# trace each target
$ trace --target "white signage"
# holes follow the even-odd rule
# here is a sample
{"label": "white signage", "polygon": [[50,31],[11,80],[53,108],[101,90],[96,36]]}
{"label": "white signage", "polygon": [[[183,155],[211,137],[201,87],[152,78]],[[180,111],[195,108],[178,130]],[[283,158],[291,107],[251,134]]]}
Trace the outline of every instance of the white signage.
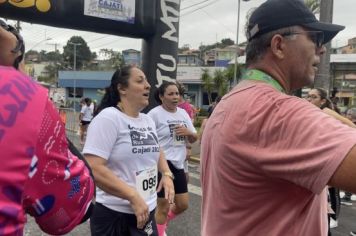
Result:
{"label": "white signage", "polygon": [[118,21],[122,21],[134,24],[135,16],[135,0],[84,0],[84,15],[113,20]]}

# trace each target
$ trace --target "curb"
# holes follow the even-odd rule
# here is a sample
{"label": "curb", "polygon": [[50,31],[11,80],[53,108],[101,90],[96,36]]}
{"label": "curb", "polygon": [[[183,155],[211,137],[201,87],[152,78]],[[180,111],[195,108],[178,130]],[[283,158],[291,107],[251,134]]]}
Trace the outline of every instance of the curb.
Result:
{"label": "curb", "polygon": [[200,163],[200,157],[198,156],[190,156],[189,162],[190,161],[196,163]]}

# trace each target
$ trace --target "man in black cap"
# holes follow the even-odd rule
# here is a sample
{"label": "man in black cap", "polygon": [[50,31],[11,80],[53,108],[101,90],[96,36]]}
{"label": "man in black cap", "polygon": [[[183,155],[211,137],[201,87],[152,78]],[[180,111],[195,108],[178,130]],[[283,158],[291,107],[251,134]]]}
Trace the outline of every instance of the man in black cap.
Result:
{"label": "man in black cap", "polygon": [[344,26],[319,22],[301,0],[268,0],[252,13],[247,26],[248,44],[246,50],[246,60],[248,68],[241,82],[228,94],[222,98],[208,122],[202,141],[202,235],[207,236],[222,235],[226,236],[245,235],[314,235],[323,236],[327,235],[327,202],[326,185],[356,192],[356,147],[356,130],[347,127],[337,120],[325,114],[319,109],[302,99],[289,95],[292,91],[313,83],[321,56],[325,51],[324,44],[328,43]]}

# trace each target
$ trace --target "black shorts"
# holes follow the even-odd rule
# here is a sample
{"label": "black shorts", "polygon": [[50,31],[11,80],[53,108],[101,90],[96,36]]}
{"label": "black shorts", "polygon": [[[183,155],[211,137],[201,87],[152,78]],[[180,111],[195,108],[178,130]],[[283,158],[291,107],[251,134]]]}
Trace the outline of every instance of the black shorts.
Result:
{"label": "black shorts", "polygon": [[[174,176],[173,185],[174,183],[175,194],[180,194],[189,192],[188,191],[187,182],[185,173],[184,169],[178,169],[169,161],[167,161],[168,164],[170,169]],[[162,187],[162,190],[156,195],[160,198],[164,198],[164,190]],[[161,178],[161,174],[159,172],[158,174],[158,183],[159,183]]]}
{"label": "black shorts", "polygon": [[90,219],[90,227],[92,236],[148,236],[146,235],[154,236],[158,236],[158,233],[154,215],[155,215],[155,210],[151,211],[149,219],[146,225],[141,229],[137,229],[137,223],[136,216],[133,214],[124,213],[115,211],[110,209],[106,207],[102,204],[97,202],[95,205],[93,212]]}
{"label": "black shorts", "polygon": [[80,124],[81,123],[84,127],[84,125],[89,125],[91,121],[87,121],[81,120]]}

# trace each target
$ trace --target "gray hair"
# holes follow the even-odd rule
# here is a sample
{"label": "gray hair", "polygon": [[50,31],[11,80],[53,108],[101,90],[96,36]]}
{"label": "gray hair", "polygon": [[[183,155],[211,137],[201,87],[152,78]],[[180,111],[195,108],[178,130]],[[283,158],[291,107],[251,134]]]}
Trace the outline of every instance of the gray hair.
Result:
{"label": "gray hair", "polygon": [[[255,63],[261,60],[267,51],[267,50],[270,46],[271,40],[275,34],[287,34],[295,31],[296,30],[296,26],[291,26],[293,27],[287,27],[272,31],[264,34],[256,38],[254,38],[249,42],[248,43],[246,49],[246,65],[248,66],[253,63]],[[293,35],[288,35],[291,36]]]}

